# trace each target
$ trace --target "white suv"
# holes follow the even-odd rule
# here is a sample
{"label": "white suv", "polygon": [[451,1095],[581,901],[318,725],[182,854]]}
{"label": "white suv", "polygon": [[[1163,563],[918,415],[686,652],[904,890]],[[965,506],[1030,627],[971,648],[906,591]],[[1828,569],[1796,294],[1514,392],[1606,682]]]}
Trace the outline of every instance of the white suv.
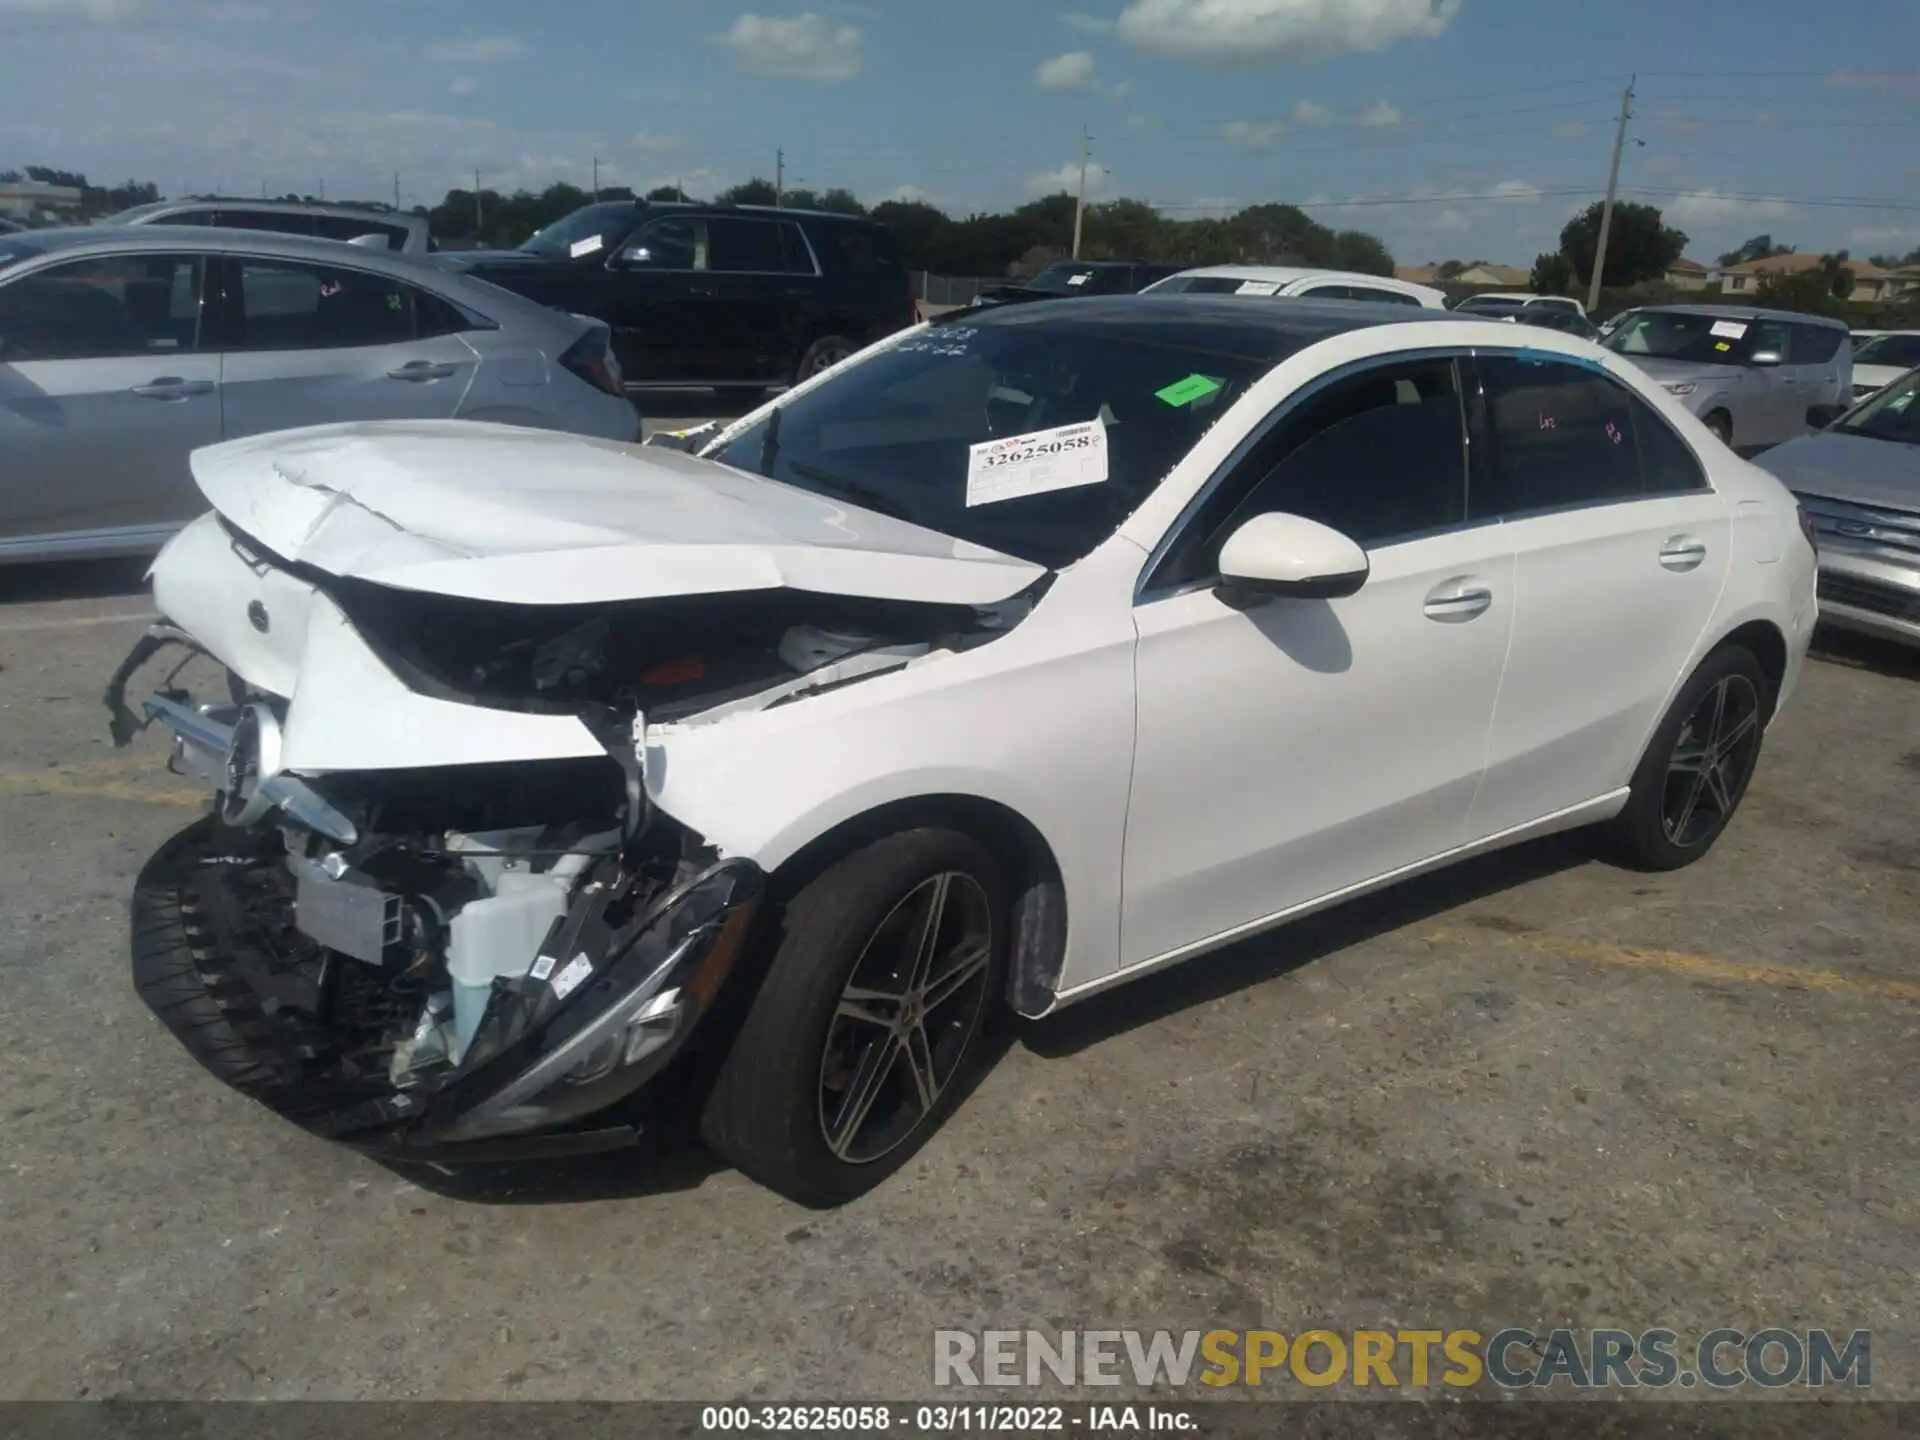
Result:
{"label": "white suv", "polygon": [[1222,265],[1182,271],[1145,288],[1141,293],[1239,294],[1252,296],[1355,300],[1445,309],[1445,295],[1437,289],[1361,272],[1290,267]]}

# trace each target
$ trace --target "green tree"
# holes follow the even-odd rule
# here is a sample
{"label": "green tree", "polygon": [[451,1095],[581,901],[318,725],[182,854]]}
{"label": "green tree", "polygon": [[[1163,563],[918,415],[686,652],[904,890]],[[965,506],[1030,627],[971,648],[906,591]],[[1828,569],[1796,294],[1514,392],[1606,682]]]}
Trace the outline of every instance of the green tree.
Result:
{"label": "green tree", "polygon": [[645,199],[651,202],[686,202],[690,198],[678,185],[660,185],[646,192]]}
{"label": "green tree", "polygon": [[[1634,202],[1618,202],[1612,212],[1603,284],[1615,288],[1661,277],[1682,254],[1688,239],[1683,232],[1665,225],[1658,207]],[[1597,201],[1571,219],[1561,231],[1559,250],[1569,261],[1577,278],[1590,278],[1593,272],[1603,205]]]}
{"label": "green tree", "polygon": [[1394,269],[1393,257],[1382,241],[1372,235],[1358,230],[1344,230],[1333,236],[1334,262],[1338,268],[1382,276],[1392,276]]}
{"label": "green tree", "polygon": [[1792,245],[1775,245],[1771,234],[1762,234],[1749,239],[1737,248],[1718,257],[1718,265],[1725,266],[1748,263],[1758,260],[1793,253]]}
{"label": "green tree", "polygon": [[774,183],[759,177],[754,177],[745,182],[728,188],[715,196],[715,203],[771,205],[779,198]]}
{"label": "green tree", "polygon": [[911,269],[931,269],[935,237],[954,223],[946,214],[934,206],[921,201],[886,201],[874,207],[870,216],[893,232],[904,263]]}
{"label": "green tree", "polygon": [[831,212],[852,215],[867,215],[866,206],[850,191],[844,188],[835,187],[827,190],[820,195],[817,201],[817,208]]}
{"label": "green tree", "polygon": [[1565,295],[1575,287],[1573,266],[1566,256],[1558,252],[1547,252],[1537,255],[1530,276],[1530,288],[1540,295]]}
{"label": "green tree", "polygon": [[1834,254],[1822,255],[1818,273],[1825,282],[1829,294],[1836,299],[1845,300],[1851,293],[1854,287],[1854,277],[1849,264],[1848,251],[1843,250]]}

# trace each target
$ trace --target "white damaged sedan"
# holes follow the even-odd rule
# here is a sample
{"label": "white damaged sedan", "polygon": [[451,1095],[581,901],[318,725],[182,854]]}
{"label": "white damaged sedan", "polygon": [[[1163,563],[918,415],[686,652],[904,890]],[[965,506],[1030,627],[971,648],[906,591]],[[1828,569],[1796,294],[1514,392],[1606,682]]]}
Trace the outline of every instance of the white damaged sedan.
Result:
{"label": "white damaged sedan", "polygon": [[[1740,804],[1768,724],[1795,684],[1815,617],[1815,552],[1791,494],[1724,446],[1630,362],[1557,334],[1397,307],[1169,295],[997,308],[896,335],[682,450],[449,422],[292,430],[199,451],[193,470],[213,510],[174,539],[151,574],[161,615],[108,687],[118,740],[156,722],[173,733],[174,764],[211,780],[213,809],[149,860],[134,894],[133,974],[146,1002],[208,1070],[309,1130],[386,1157],[443,1162],[590,1151],[632,1142],[643,1100],[670,1095],[726,1160],[804,1203],[844,1202],[900,1167],[964,1094],[996,1011],[1034,1016],[1341,900],[1497,846],[1593,824],[1634,864],[1675,868],[1707,852]],[[225,670],[225,694],[128,693],[155,654],[181,646]]]}

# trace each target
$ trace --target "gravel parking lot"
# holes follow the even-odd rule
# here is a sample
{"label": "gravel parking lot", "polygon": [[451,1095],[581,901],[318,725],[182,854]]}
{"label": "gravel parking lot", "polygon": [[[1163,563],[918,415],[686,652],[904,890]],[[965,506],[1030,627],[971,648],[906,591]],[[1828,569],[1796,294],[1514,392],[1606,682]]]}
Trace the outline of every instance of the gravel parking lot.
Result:
{"label": "gravel parking lot", "polygon": [[1011,1032],[998,1065],[959,1115],[893,1183],[839,1213],[803,1212],[669,1140],[640,1155],[419,1183],[305,1136],[206,1077],[136,1001],[125,970],[126,895],[143,856],[194,815],[199,792],[165,773],[157,739],[114,753],[97,696],[147,609],[135,563],[0,574],[0,1203],[11,1241],[0,1249],[0,1397],[901,1398],[929,1393],[935,1327],[1469,1327],[1872,1328],[1874,1395],[1920,1398],[1920,1150],[1920,963],[1920,664],[1897,651],[1834,641],[1771,736],[1745,810],[1705,863],[1663,878],[1610,869],[1573,842],[1539,843],[1341,910]]}

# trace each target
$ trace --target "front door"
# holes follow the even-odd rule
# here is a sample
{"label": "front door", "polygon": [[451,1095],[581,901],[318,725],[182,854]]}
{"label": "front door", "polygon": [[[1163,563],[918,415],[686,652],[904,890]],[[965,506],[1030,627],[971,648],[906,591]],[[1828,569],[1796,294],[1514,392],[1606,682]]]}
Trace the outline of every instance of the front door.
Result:
{"label": "front door", "polygon": [[[1464,442],[1456,361],[1445,357],[1371,365],[1287,406],[1189,519],[1146,581],[1137,608],[1137,743],[1124,855],[1123,963],[1135,964],[1208,940],[1453,849],[1464,842],[1514,618],[1513,560],[1503,527],[1467,525]],[[1246,518],[1273,510],[1299,514],[1338,528],[1368,549],[1371,575],[1357,594],[1333,601],[1275,600],[1245,611],[1229,606],[1214,589],[1220,545]]]}
{"label": "front door", "polygon": [[359,420],[454,418],[478,365],[478,356],[462,339],[437,321],[448,309],[433,297],[381,273],[290,260],[234,257],[224,263],[227,274],[222,372],[226,437],[235,438],[293,427]]}
{"label": "front door", "polygon": [[1623,787],[1716,607],[1729,564],[1731,517],[1689,447],[1650,405],[1596,366],[1482,355],[1470,396],[1475,438],[1469,513],[1480,522],[1499,523],[1514,547],[1518,610],[1508,663],[1488,747],[1488,771],[1471,825],[1477,835],[1502,832],[1597,799]]}
{"label": "front door", "polygon": [[107,541],[99,532],[154,532],[183,523],[206,508],[190,476],[188,454],[222,438],[218,355],[203,343],[201,320],[205,261],[187,253],[102,255],[43,267],[0,286],[0,543],[61,534]]}
{"label": "front door", "polygon": [[[783,244],[782,224],[771,220],[716,217],[707,220],[711,268],[716,294],[709,312],[716,378],[766,384],[791,382],[800,342],[796,319],[816,282],[801,274],[789,273],[788,245]],[[783,227],[798,237],[797,227],[788,224]]]}
{"label": "front door", "polygon": [[640,227],[606,263],[610,272],[609,300],[602,314],[612,328],[615,352],[628,382],[644,384],[697,384],[714,379],[714,346],[709,336],[711,310],[717,296],[709,265],[707,222],[695,217],[676,216],[656,219]]}

